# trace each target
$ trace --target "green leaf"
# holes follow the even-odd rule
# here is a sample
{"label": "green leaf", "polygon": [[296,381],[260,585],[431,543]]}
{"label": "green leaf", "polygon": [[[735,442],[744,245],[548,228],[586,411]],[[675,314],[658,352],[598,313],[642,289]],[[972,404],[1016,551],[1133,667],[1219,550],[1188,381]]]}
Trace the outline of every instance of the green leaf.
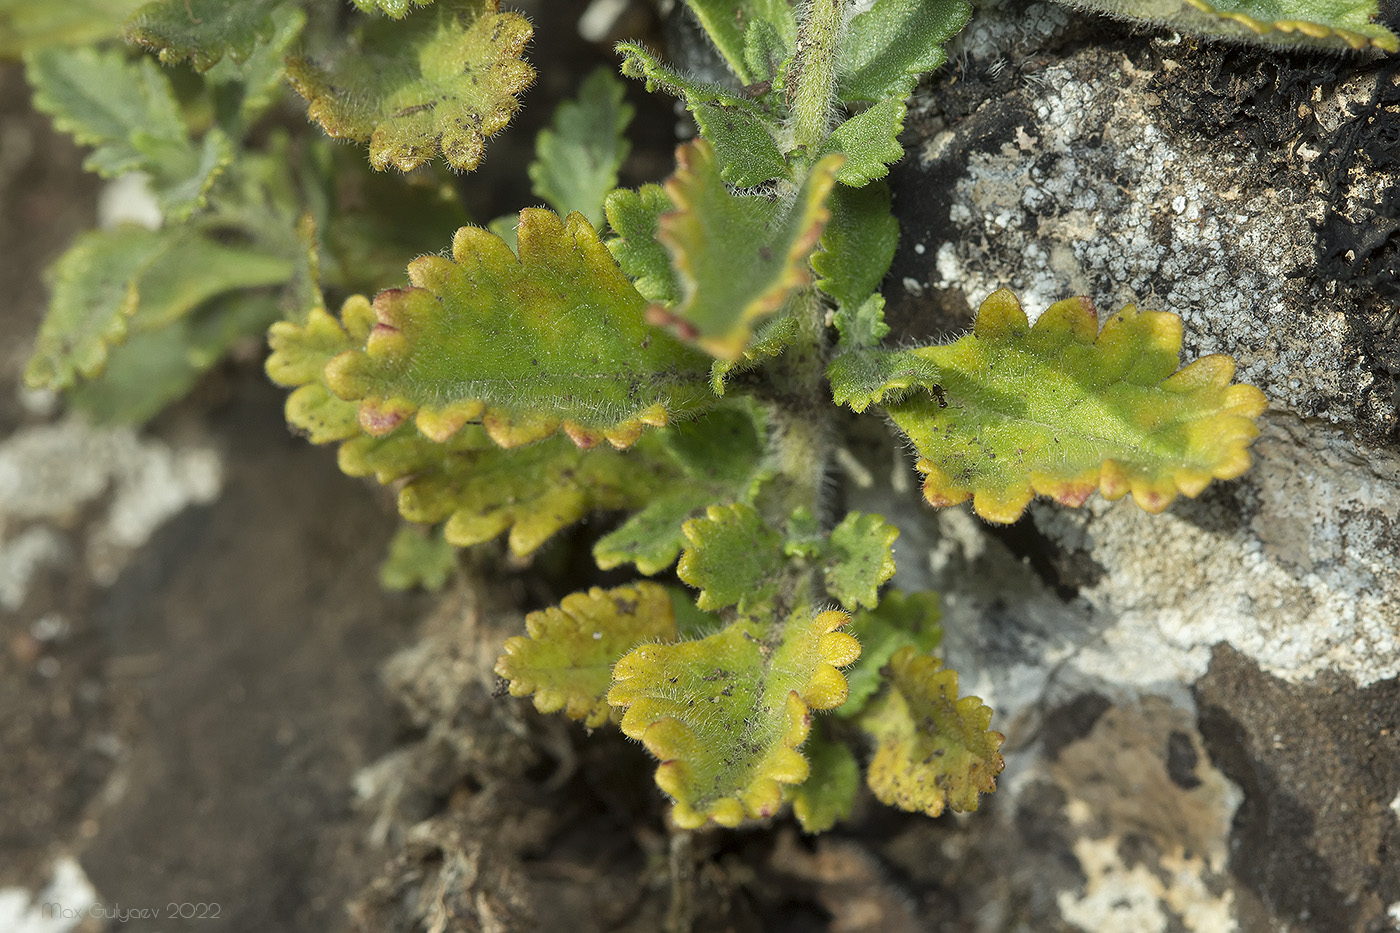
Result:
{"label": "green leaf", "polygon": [[239,340],[252,340],[281,315],[276,299],[260,292],[235,292],[221,296],[168,326],[138,332],[139,320],[133,319],[131,336],[123,343],[111,348],[109,358],[101,374],[69,391],[68,398],[73,407],[99,424],[142,424],[188,393],[197,382]]}
{"label": "green leaf", "polygon": [[[50,273],[52,299],[24,378],[33,387],[68,388],[80,376],[90,378],[100,373],[112,346],[125,341],[129,332],[156,329],[184,316],[221,293],[279,283],[291,276],[292,263],[263,253],[220,245],[187,228],[170,228],[157,232],[128,226],[114,231],[91,231],[83,235],[57,262]],[[200,275],[189,275],[190,269],[200,269]]]}
{"label": "green leaf", "polygon": [[643,321],[645,302],[615,264],[587,221],[576,213],[563,222],[548,210],[523,210],[518,230],[519,258],[496,236],[479,228],[463,227],[453,239],[453,261],[429,254],[409,265],[410,288],[384,291],[374,301],[377,322],[363,350],[341,354],[327,368],[327,383],[342,398],[361,401],[360,424],[372,434],[385,434],[416,411],[418,427],[429,437],[443,440],[468,421],[480,419],[493,440],[506,447],[529,443],[562,429],[581,447],[604,440],[623,448],[637,439],[647,425],[661,425],[674,415],[690,415],[709,405],[713,397],[705,381],[706,360]]}
{"label": "green leaf", "polygon": [[720,175],[726,183],[738,187],[756,187],[777,178],[789,178],[787,163],[774,137],[775,128],[770,122],[738,108],[709,104],[701,104],[694,108],[694,115],[703,137],[712,143],[720,168]]}
{"label": "green leaf", "polygon": [[743,37],[743,61],[753,83],[771,82],[770,93],[781,90],[785,86],[787,69],[794,57],[795,47],[793,42],[795,30],[787,32],[764,19],[750,23]]}
{"label": "green leaf", "polygon": [[0,59],[15,59],[25,52],[53,45],[79,46],[117,37],[127,16],[145,0],[11,0],[5,0],[0,6]]}
{"label": "green leaf", "polygon": [[362,11],[367,13],[380,12],[394,19],[401,19],[410,12],[410,7],[420,7],[430,5],[434,0],[352,0],[355,6]]}
{"label": "green leaf", "polygon": [[250,55],[241,62],[225,56],[205,72],[205,79],[214,96],[219,123],[230,138],[237,139],[278,100],[283,91],[284,62],[291,48],[300,38],[307,19],[306,12],[295,4],[275,8],[271,13],[276,29],[268,39],[255,45]]}
{"label": "green leaf", "polygon": [[[374,290],[401,277],[407,264],[423,252],[423,243],[448,242],[457,229],[468,222],[453,181],[445,168],[425,167],[407,176],[373,171],[359,150],[322,139],[316,149],[313,177],[320,188],[315,194],[323,199],[320,215],[325,248],[333,282],[348,291]],[[512,213],[508,219],[511,238],[518,218]]]}
{"label": "green leaf", "polygon": [[872,7],[852,20],[840,48],[837,65],[838,94],[844,102],[877,102],[893,98],[902,101],[913,91],[920,75],[940,67],[947,60],[942,45],[967,25],[972,9],[964,0],[876,0]]}
{"label": "green leaf", "polygon": [[627,562],[634,563],[641,573],[652,575],[673,564],[685,543],[683,524],[715,501],[750,501],[761,477],[761,460],[765,449],[764,436],[757,413],[748,405],[732,405],[716,408],[698,420],[674,425],[656,436],[683,471],[686,480],[676,483],[594,546],[594,557],[599,567],[606,570]]}
{"label": "green leaf", "polygon": [[507,642],[494,670],[508,681],[511,696],[533,696],[536,708],[543,713],[559,711],[593,729],[606,723],[613,712],[607,697],[615,662],[641,642],[673,641],[678,634],[669,592],[661,585],[644,582],[607,591],[597,588],[565,597],[559,607],[531,613],[526,618],[528,637],[512,637]]}
{"label": "green leaf", "polygon": [[613,191],[606,199],[605,208],[609,226],[616,235],[607,241],[608,249],[641,295],[649,301],[668,307],[679,299],[680,287],[668,251],[657,239],[660,217],[675,208],[660,185],[647,184],[637,191],[622,189]]}
{"label": "green leaf", "polygon": [[1005,740],[1002,734],[988,729],[993,712],[976,697],[959,698],[957,672],[943,669],[937,658],[919,655],[912,646],[897,650],[889,663],[891,689],[876,701],[859,722],[876,739],[877,749],[867,771],[868,784],[881,802],[912,812],[922,812],[937,817],[947,808],[957,812],[977,810],[980,794],[995,791],[995,779],[1005,765],[998,749]]}
{"label": "green leaf", "polygon": [[727,506],[713,505],[707,509],[706,517],[685,522],[683,530],[687,543],[676,569],[681,580],[701,590],[696,603],[701,609],[712,611],[736,604],[741,611],[769,602],[778,592],[786,565],[782,536],[768,525],[753,507],[744,503],[736,503]]}
{"label": "green leaf", "polygon": [[992,522],[1014,522],[1035,494],[1048,495],[1065,504],[1079,506],[1098,488],[1110,500],[1131,492],[1140,506],[1154,513],[1163,510],[1179,492],[1194,497],[1213,479],[1232,479],[1249,468],[1248,446],[1258,432],[1255,421],[1267,404],[1262,392],[1249,385],[1231,385],[1235,363],[1223,354],[1204,357],[1178,371],[1182,324],[1178,316],[1128,307],[1111,316],[1100,334],[1093,307],[1083,298],[1053,304],[1031,328],[1017,300],[1003,289],[981,305],[972,333],[953,344],[899,351],[859,351],[836,358],[828,372],[837,402],[859,410],[880,402],[918,450],[926,500],[938,507],[973,499],[975,513]]}
{"label": "green leaf", "polygon": [[534,194],[546,200],[562,217],[573,211],[581,213],[597,228],[604,220],[604,200],[617,186],[618,172],[629,151],[625,133],[635,109],[624,102],[624,86],[607,68],[598,68],[584,81],[577,100],[565,101],[556,110],[552,127],[541,131],[536,140],[536,158],[529,168]]}
{"label": "green leaf", "polygon": [[309,115],[332,136],[369,143],[370,164],[382,171],[391,165],[407,173],[439,153],[457,170],[474,170],[483,155],[485,138],[502,131],[519,106],[517,96],[533,82],[534,71],[520,56],[532,33],[530,22],[517,13],[498,13],[498,0],[441,0],[401,23],[375,19],[362,26],[355,41],[316,62],[301,57],[287,61],[287,79],[309,103]]}
{"label": "green leaf", "polygon": [[823,571],[827,592],[850,611],[860,606],[874,608],[879,601],[878,588],[893,576],[896,569],[891,547],[899,535],[898,529],[886,522],[881,516],[851,512],[832,531],[823,558]]}
{"label": "green leaf", "polygon": [[743,618],[710,637],[673,644],[643,644],[620,659],[613,670],[613,685],[606,698],[611,705],[627,709],[620,726],[627,736],[641,741],[660,762],[655,782],[676,801],[671,817],[682,828],[696,828],[711,820],[725,826],[773,816],[783,804],[783,786],[803,783],[811,773],[807,762],[797,750],[809,733],[811,710],[838,707],[846,697],[846,683],[837,668],[853,662],[860,648],[851,636],[836,631],[849,617],[838,611],[816,613],[801,607],[782,620]]}
{"label": "green leaf", "polygon": [[834,152],[845,156],[845,161],[836,174],[836,178],[841,184],[857,188],[888,174],[888,166],[903,157],[903,149],[898,140],[903,124],[905,105],[903,99],[890,98],[879,102],[842,122],[819,148],[819,155],[830,157]]}
{"label": "green leaf", "polygon": [[259,43],[269,42],[279,30],[274,15],[293,0],[152,0],[135,13],[127,23],[126,38],[157,51],[163,64],[173,64],[188,60],[197,71],[205,72],[226,55],[238,62],[246,61]]}
{"label": "green leaf", "polygon": [[939,623],[940,614],[936,595],[930,592],[905,593],[893,589],[886,593],[876,609],[855,612],[850,630],[862,646],[861,659],[846,671],[850,697],[837,713],[845,718],[859,715],[884,681],[882,670],[897,651],[907,646],[922,654],[931,654],[942,641],[942,629]]}
{"label": "green leaf", "polygon": [[1371,0],[1356,2],[1334,2],[1330,0],[1224,0],[1214,3],[1203,0],[1078,0],[1075,5],[1122,18],[1141,20],[1163,25],[1185,33],[1242,40],[1283,48],[1315,48],[1336,51],[1372,47],[1392,53],[1400,50],[1400,38],[1376,20],[1383,20],[1379,4]]}
{"label": "green leaf", "polygon": [[457,567],[457,551],[443,537],[440,531],[407,524],[400,526],[390,543],[388,555],[380,568],[380,583],[386,590],[405,591],[419,587],[431,591],[441,590]]}
{"label": "green leaf", "polygon": [[87,231],[58,259],[48,273],[51,292],[50,305],[39,333],[36,348],[25,370],[25,382],[31,387],[61,389],[71,387],[78,377],[94,377],[106,363],[110,346],[127,338],[129,319],[138,306],[136,279],[162,244],[158,234],[141,228],[127,227],[112,231]]}
{"label": "green leaf", "polygon": [[746,41],[750,33],[759,29],[772,34],[787,52],[780,60],[790,58],[796,41],[797,25],[789,0],[685,0],[688,6],[735,74],[747,85],[765,79],[770,75],[757,73],[745,58]]}
{"label": "green leaf", "polygon": [[746,112],[755,117],[763,118],[768,116],[767,109],[753,100],[721,84],[696,79],[682,74],[666,66],[649,50],[639,43],[623,41],[616,44],[615,51],[621,59],[620,70],[623,75],[644,81],[648,92],[662,91],[685,100],[687,108],[693,111],[704,103]]}
{"label": "green leaf", "polygon": [[779,313],[763,320],[754,328],[753,337],[738,359],[732,360],[719,359],[714,361],[711,368],[710,383],[712,391],[720,397],[726,394],[728,381],[732,376],[755,369],[764,361],[781,355],[797,337],[797,318],[789,313]]}
{"label": "green leaf", "polygon": [[183,220],[204,204],[208,190],[233,157],[232,144],[219,129],[211,129],[197,146],[191,139],[167,78],[150,58],[129,60],[121,50],[48,48],[26,56],[26,75],[35,88],[35,107],[51,115],[57,128],[72,135],[78,143],[95,147],[84,167],[110,179],[137,169],[149,173],[163,213],[172,220]]}
{"label": "green leaf", "polygon": [[834,323],[840,332],[842,349],[875,347],[889,330],[883,319],[884,298],[874,293],[887,272],[894,256],[898,240],[898,223],[892,214],[889,189],[883,182],[858,188],[839,186],[830,195],[831,219],[822,233],[819,250],[812,256],[812,265],[818,276],[817,287],[838,302]]}
{"label": "green leaf", "polygon": [[676,210],[660,217],[658,238],[668,247],[680,280],[682,297],[674,312],[653,304],[650,316],[668,323],[720,359],[738,359],[748,342],[754,322],[780,310],[794,290],[810,281],[808,259],[830,214],[824,203],[842,159],[833,155],[814,165],[791,204],[757,196],[737,196],[729,192],[720,175],[714,149],[702,138],[678,149],[678,170],[664,187]]}
{"label": "green leaf", "polygon": [[817,728],[804,747],[804,752],[810,763],[809,777],[792,792],[793,811],[804,831],[811,835],[831,829],[838,821],[849,819],[854,807],[855,797],[860,785],[860,766],[848,744],[825,735],[825,729]]}

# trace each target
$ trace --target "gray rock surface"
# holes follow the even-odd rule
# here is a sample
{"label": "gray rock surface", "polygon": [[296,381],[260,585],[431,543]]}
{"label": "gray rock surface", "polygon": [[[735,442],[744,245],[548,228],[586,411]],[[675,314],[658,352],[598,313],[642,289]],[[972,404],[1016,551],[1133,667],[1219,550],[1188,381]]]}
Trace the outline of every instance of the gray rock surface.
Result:
{"label": "gray rock surface", "polygon": [[[1104,314],[1130,302],[1183,316],[1187,358],[1223,351],[1270,399],[1250,474],[1155,515],[1097,498],[1078,511],[1040,502],[1019,525],[994,532],[960,509],[925,518],[901,495],[883,505],[901,515],[900,584],[943,593],[949,657],[965,688],[990,702],[1009,743],[1002,789],[966,827],[964,843],[995,868],[966,872],[972,929],[1172,931],[1400,929],[1400,456],[1393,372],[1400,371],[1396,276],[1400,273],[1395,138],[1400,132],[1400,69],[1391,61],[1280,55],[1141,33],[1044,3],[984,7],[953,53],[953,67],[922,89],[905,127],[909,156],[891,178],[903,239],[887,287],[898,340],[955,335],[990,291],[1011,286],[1033,316],[1058,298],[1088,294]],[[875,509],[880,492],[855,494]]]}

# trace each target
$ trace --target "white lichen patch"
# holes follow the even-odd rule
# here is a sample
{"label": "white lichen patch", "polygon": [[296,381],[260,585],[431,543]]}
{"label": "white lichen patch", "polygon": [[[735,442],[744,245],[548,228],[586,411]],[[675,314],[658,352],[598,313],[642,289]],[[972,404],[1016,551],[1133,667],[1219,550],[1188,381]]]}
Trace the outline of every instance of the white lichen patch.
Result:
{"label": "white lichen patch", "polygon": [[1068,548],[1086,550],[1106,570],[1098,584],[1080,591],[1101,619],[1112,620],[1099,639],[1085,645],[1069,664],[1083,676],[1126,687],[1153,688],[1166,682],[1192,683],[1207,670],[1213,645],[1227,643],[1279,678],[1299,684],[1324,671],[1341,672],[1364,686],[1400,673],[1400,510],[1400,457],[1386,451],[1366,449],[1336,433],[1313,430],[1289,415],[1266,418],[1263,437],[1256,443],[1257,467],[1241,481],[1241,498],[1254,500],[1247,523],[1221,509],[1212,514],[1188,502],[1152,517],[1127,502],[1112,504],[1095,499],[1084,513],[1037,505],[1033,511],[1040,529]]}
{"label": "white lichen patch", "polygon": [[81,528],[83,558],[88,572],[99,584],[113,583],[129,557],[159,526],[189,505],[213,502],[222,486],[222,465],[215,450],[199,445],[176,447],[125,428],[94,428],[75,418],[21,429],[0,443],[0,603],[13,609],[23,602],[29,579],[38,567],[60,561],[67,552],[60,534],[75,528],[91,508],[99,517]]}

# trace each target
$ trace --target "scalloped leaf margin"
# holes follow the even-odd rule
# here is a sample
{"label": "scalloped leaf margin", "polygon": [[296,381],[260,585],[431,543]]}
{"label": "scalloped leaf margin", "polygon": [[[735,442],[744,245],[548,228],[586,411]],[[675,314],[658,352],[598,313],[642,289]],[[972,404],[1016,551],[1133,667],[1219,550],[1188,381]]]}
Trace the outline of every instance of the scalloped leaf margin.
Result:
{"label": "scalloped leaf margin", "polygon": [[1015,296],[1003,289],[988,297],[979,310],[972,334],[952,344],[901,351],[857,351],[838,358],[828,370],[837,400],[859,410],[879,402],[918,449],[926,499],[939,508],[972,499],[975,512],[989,522],[1014,522],[1037,493],[1071,506],[1081,506],[1096,489],[1111,501],[1129,493],[1147,512],[1162,512],[1178,494],[1196,496],[1213,480],[1239,477],[1250,465],[1249,445],[1259,432],[1255,421],[1267,405],[1262,391],[1233,381],[1235,361],[1221,354],[1206,356],[1179,370],[1182,324],[1177,315],[1126,307],[1111,316],[1100,333],[1093,306],[1082,297],[1055,303],[1031,326]]}
{"label": "scalloped leaf margin", "polygon": [[672,817],[682,828],[697,828],[710,821],[733,828],[747,819],[766,819],[776,814],[784,802],[784,787],[803,783],[811,773],[808,762],[798,750],[811,728],[811,710],[833,709],[847,699],[847,683],[838,669],[857,660],[860,645],[848,634],[836,631],[850,620],[845,613],[833,610],[817,613],[801,607],[777,626],[770,618],[745,618],[706,638],[669,645],[649,644],[636,648],[616,663],[608,703],[626,710],[621,722],[622,732],[644,744],[659,761],[655,781],[675,802]]}

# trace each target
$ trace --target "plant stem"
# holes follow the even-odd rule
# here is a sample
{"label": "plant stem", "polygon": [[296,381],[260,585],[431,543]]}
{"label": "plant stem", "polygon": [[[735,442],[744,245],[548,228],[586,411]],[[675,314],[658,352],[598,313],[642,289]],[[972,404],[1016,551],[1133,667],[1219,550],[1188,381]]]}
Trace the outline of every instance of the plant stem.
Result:
{"label": "plant stem", "polygon": [[[806,508],[821,521],[825,519],[822,508],[822,488],[831,450],[830,396],[825,379],[827,348],[826,307],[814,286],[808,286],[792,297],[790,306],[799,326],[796,339],[778,366],[782,400],[775,413],[776,446],[780,468],[791,485],[788,495],[791,508]],[[812,0],[799,28],[798,47],[791,78],[793,93],[789,128],[794,148],[804,148],[811,158],[828,136],[834,111],[835,66],[845,8],[851,0]]]}
{"label": "plant stem", "polygon": [[813,0],[799,31],[797,53],[794,63],[795,87],[792,99],[792,133],[794,147],[805,147],[811,155],[829,135],[835,85],[835,62],[844,9],[849,0]]}

